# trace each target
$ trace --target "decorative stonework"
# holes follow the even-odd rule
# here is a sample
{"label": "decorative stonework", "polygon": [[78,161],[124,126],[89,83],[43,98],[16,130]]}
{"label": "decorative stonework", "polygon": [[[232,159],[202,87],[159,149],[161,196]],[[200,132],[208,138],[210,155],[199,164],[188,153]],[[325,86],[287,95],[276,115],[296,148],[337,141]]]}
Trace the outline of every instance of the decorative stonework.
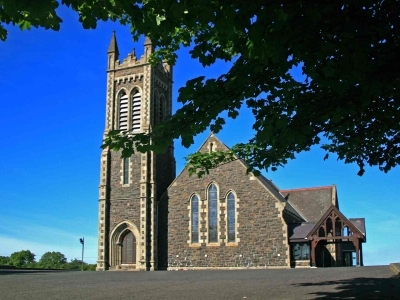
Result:
{"label": "decorative stonework", "polygon": [[[175,162],[172,151],[167,148],[165,153],[158,154],[148,153],[136,153],[129,158],[129,184],[123,184],[123,168],[121,154],[107,150],[102,151],[100,184],[99,189],[99,228],[98,261],[97,270],[120,269],[121,255],[121,237],[123,232],[131,231],[136,239],[136,252],[137,258],[134,268],[141,270],[153,270],[157,268],[157,236],[156,232],[157,224],[157,200],[165,191],[174,178]],[[152,113],[151,98],[153,90],[157,87],[165,91],[172,84],[169,72],[173,72],[171,67],[152,67],[148,62],[148,56],[152,50],[151,43],[144,46],[145,53],[138,61],[135,51],[129,54],[122,62],[118,60],[118,47],[114,35],[110,44],[107,57],[108,68],[107,77],[106,123],[104,132],[105,136],[110,129],[118,129],[120,109],[117,95],[123,89],[128,97],[128,130],[132,129],[132,91],[136,88],[141,92],[140,127],[140,132],[149,132],[150,117]],[[161,72],[158,79],[154,80],[152,76],[154,68]],[[123,227],[124,228],[117,237],[116,232]],[[166,104],[171,107],[171,97]]]}
{"label": "decorative stonework", "polygon": [[144,74],[142,73],[135,73],[137,74],[132,74],[124,76],[117,77],[115,78],[115,82],[119,85],[121,85],[123,82],[124,84],[128,83],[142,81],[144,76]]}
{"label": "decorative stonework", "polygon": [[163,81],[156,76],[154,76],[155,83],[165,91],[169,90],[168,89],[168,85]]}

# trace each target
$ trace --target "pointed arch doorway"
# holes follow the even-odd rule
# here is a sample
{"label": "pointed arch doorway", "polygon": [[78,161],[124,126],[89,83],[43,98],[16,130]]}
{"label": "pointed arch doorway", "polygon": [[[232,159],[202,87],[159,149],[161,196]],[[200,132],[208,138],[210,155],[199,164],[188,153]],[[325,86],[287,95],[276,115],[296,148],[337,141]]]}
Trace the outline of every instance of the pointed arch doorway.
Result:
{"label": "pointed arch doorway", "polygon": [[110,269],[120,269],[124,270],[139,269],[139,270],[143,269],[143,266],[140,255],[142,251],[140,243],[140,234],[137,228],[133,222],[125,221],[120,222],[122,223],[117,224],[114,228],[111,233],[110,248]]}

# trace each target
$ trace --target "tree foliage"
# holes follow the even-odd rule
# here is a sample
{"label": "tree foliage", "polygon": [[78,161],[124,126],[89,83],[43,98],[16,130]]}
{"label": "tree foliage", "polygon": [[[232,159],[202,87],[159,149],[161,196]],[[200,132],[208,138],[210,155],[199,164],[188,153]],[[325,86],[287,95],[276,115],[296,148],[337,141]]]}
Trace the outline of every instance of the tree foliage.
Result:
{"label": "tree foliage", "polygon": [[[76,259],[77,258],[73,259],[66,265],[66,269],[73,270],[82,270],[82,260]],[[95,271],[96,269],[96,265],[94,264],[89,264],[85,262],[83,262],[83,270],[86,271]]]}
{"label": "tree foliage", "polygon": [[[67,262],[67,259],[63,253],[53,251],[44,253],[38,263],[35,260],[35,255],[29,250],[22,250],[17,252],[12,253],[10,257],[6,256],[0,256],[0,265],[10,265],[14,266],[18,268],[30,268],[53,269],[80,270],[82,269],[82,260],[77,259],[73,259],[69,262]],[[83,261],[83,271],[95,271],[96,267],[96,264],[90,264]]]}
{"label": "tree foliage", "polygon": [[12,253],[9,259],[9,264],[15,266],[15,267],[26,268],[34,267],[36,266],[35,255],[29,250],[20,250],[22,251]]}
{"label": "tree foliage", "polygon": [[10,257],[6,256],[0,256],[0,266],[4,265],[8,265],[10,264],[9,259],[10,261]]}
{"label": "tree foliage", "polygon": [[38,265],[40,268],[51,269],[61,269],[65,268],[67,261],[65,255],[59,252],[53,252],[55,251],[51,252],[48,252],[44,253],[39,261]]}
{"label": "tree foliage", "polygon": [[[176,60],[176,51],[181,47],[190,47],[190,55],[205,67],[219,60],[229,61],[233,64],[229,71],[216,78],[207,79],[200,77],[191,79],[179,91],[178,101],[184,105],[170,119],[156,126],[150,134],[127,135],[117,131],[110,131],[102,146],[122,150],[123,156],[129,156],[135,151],[162,150],[174,139],[180,139],[186,148],[193,144],[193,136],[208,129],[218,133],[226,122],[220,115],[224,110],[233,120],[244,105],[251,109],[255,117],[253,127],[255,134],[249,141],[233,146],[227,153],[209,154],[196,154],[189,157],[192,171],[200,175],[219,164],[239,156],[249,165],[248,172],[257,169],[276,169],[300,152],[309,150],[313,145],[319,145],[328,153],[334,153],[346,163],[358,163],[359,175],[363,175],[365,165],[377,166],[385,173],[400,163],[400,120],[399,83],[400,65],[397,61],[400,39],[400,2],[391,0],[330,1],[275,0],[267,1],[210,0],[200,1],[149,0],[136,2],[117,0],[67,0],[60,2],[77,12],[84,28],[95,28],[98,20],[117,20],[123,24],[130,24],[133,37],[137,40],[141,34],[148,34],[157,50],[150,59],[155,64],[166,58],[172,65]],[[0,22],[17,24],[23,29],[32,25],[58,30],[60,20],[56,13],[58,2],[51,0],[30,3],[23,1],[2,0],[0,7]],[[300,68],[305,79],[297,80],[289,73],[295,67]],[[5,39],[4,27],[1,35]]]}

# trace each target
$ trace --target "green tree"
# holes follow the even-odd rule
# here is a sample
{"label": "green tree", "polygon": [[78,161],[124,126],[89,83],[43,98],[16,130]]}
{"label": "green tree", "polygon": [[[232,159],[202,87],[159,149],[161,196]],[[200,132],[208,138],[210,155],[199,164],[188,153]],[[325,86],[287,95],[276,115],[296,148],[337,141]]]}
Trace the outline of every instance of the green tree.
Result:
{"label": "green tree", "polygon": [[35,258],[35,254],[34,254],[29,250],[20,250],[22,251],[12,253],[9,259],[9,264],[18,267],[22,268],[26,268],[35,267],[36,265]]}
{"label": "green tree", "polygon": [[6,256],[0,256],[0,265],[9,265],[10,263],[9,264],[10,257]]}
{"label": "green tree", "polygon": [[[77,258],[73,259],[69,262],[67,263],[66,268],[66,269],[75,270],[81,270],[82,268],[82,260],[76,259]],[[84,268],[86,264],[84,261]]]}
{"label": "green tree", "polygon": [[65,268],[67,261],[65,255],[59,252],[56,252],[52,251],[54,252],[48,252],[44,253],[39,261],[38,266],[42,268],[51,269],[61,269]]}
{"label": "green tree", "polygon": [[[365,165],[377,166],[385,173],[400,163],[400,115],[399,84],[400,64],[396,63],[400,45],[400,3],[396,1],[363,0],[357,1],[284,1],[280,0],[262,1],[215,0],[195,1],[151,0],[133,2],[118,0],[64,0],[60,3],[79,13],[79,19],[85,28],[95,28],[98,20],[111,20],[130,25],[133,38],[137,40],[140,35],[148,34],[157,50],[151,57],[151,62],[155,64],[165,59],[172,64],[176,61],[176,51],[181,47],[190,47],[191,56],[204,66],[209,66],[218,60],[229,61],[232,65],[229,71],[214,78],[199,77],[191,79],[179,91],[178,101],[183,105],[170,119],[156,126],[150,134],[131,135],[115,131],[109,133],[102,146],[121,151],[124,157],[131,155],[134,151],[161,150],[168,146],[171,139],[180,139],[186,148],[193,144],[193,136],[208,129],[218,133],[226,122],[220,113],[225,111],[228,118],[236,118],[242,106],[247,106],[254,114],[254,136],[249,140],[234,146],[230,151],[190,155],[191,172],[201,175],[221,163],[240,157],[247,163],[249,172],[255,169],[275,169],[314,145],[319,145],[328,153],[334,153],[346,163],[358,163],[359,175],[363,175]],[[56,0],[34,2],[3,0],[0,10],[0,22],[18,24],[23,29],[36,26],[58,30],[61,21],[56,12],[59,5]],[[297,80],[289,73],[294,67],[301,70],[304,79]],[[6,39],[5,27],[0,30],[0,37]]]}
{"label": "green tree", "polygon": [[[76,259],[77,258],[73,259],[69,262],[67,264],[65,268],[71,270],[82,270],[82,260]],[[83,262],[83,270],[86,271],[95,271],[96,269],[96,264],[89,264],[85,262]]]}

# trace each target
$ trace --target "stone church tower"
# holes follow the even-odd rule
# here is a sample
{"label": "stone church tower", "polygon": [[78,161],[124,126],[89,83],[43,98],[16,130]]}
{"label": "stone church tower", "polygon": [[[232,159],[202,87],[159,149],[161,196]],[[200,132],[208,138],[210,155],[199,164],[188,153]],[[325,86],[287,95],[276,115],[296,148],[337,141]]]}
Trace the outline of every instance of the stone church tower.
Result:
{"label": "stone church tower", "polygon": [[[108,149],[102,150],[100,168],[98,242],[98,253],[97,270],[122,269],[157,270],[158,256],[157,246],[158,232],[158,200],[165,191],[175,177],[175,164],[172,140],[171,145],[164,153],[158,154],[152,152],[144,153],[136,153],[130,158],[122,159],[121,154]],[[144,54],[138,59],[134,50],[122,61],[118,60],[119,54],[115,33],[113,33],[107,54],[107,74],[106,119],[104,134],[112,130],[126,131],[130,134],[147,133],[151,131],[152,127],[172,113],[172,67],[166,63],[158,66],[151,66],[148,62],[149,55],[154,51],[150,38],[146,38],[144,44]]]}

